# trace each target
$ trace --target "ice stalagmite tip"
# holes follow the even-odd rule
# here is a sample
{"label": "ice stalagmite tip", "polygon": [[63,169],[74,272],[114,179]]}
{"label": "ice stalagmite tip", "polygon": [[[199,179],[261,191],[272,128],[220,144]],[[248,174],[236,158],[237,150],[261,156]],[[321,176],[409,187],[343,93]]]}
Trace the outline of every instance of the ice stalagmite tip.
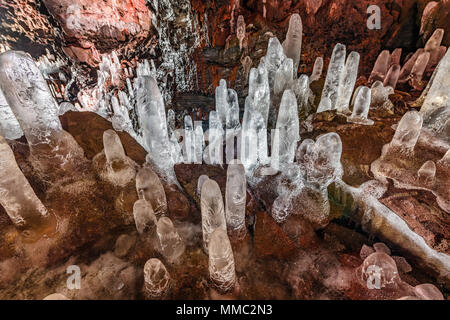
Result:
{"label": "ice stalagmite tip", "polygon": [[348,119],[349,122],[366,125],[371,125],[374,123],[372,120],[368,119],[368,115],[371,103],[371,89],[364,86],[358,91],[355,101],[352,115]]}
{"label": "ice stalagmite tip", "polygon": [[345,66],[346,56],[346,46],[338,43],[335,47],[329,64],[326,78],[324,88],[322,92],[322,102],[325,98],[329,98],[331,103],[331,109],[336,109],[336,101],[337,103],[339,85],[342,77]]}
{"label": "ice stalagmite tip", "polygon": [[234,287],[236,280],[235,265],[233,252],[226,230],[218,228],[212,232],[211,236],[209,252],[209,274],[214,286],[222,292],[230,292]]}
{"label": "ice stalagmite tip", "polygon": [[358,72],[360,57],[359,53],[355,52],[351,52],[348,57],[346,62],[342,76],[339,83],[338,93],[338,97],[336,103],[336,108],[338,112],[345,113],[349,113],[349,106],[351,98],[355,85],[358,74]]}
{"label": "ice stalagmite tip", "polygon": [[115,185],[124,187],[134,179],[136,175],[136,164],[129,158],[126,155],[119,136],[114,130],[106,130],[103,135],[104,152],[106,160],[105,167],[100,169],[100,176],[105,180]]}
{"label": "ice stalagmite tip", "polygon": [[302,37],[303,27],[301,18],[299,14],[293,14],[290,19],[289,23],[289,27],[286,35],[286,39],[283,43],[283,47],[286,57],[293,60],[293,75],[296,79],[301,56],[302,41]]}
{"label": "ice stalagmite tip", "polygon": [[412,152],[419,138],[423,123],[423,119],[421,114],[416,111],[410,111],[404,115],[399,123],[392,141],[391,146],[400,148],[402,150],[408,153]]}
{"label": "ice stalagmite tip", "polygon": [[202,230],[203,232],[203,243],[205,251],[208,252],[208,248],[210,240],[211,234],[215,229],[220,228],[226,231],[226,223],[224,207],[222,196],[219,186],[216,181],[209,179],[202,184],[201,199]]}

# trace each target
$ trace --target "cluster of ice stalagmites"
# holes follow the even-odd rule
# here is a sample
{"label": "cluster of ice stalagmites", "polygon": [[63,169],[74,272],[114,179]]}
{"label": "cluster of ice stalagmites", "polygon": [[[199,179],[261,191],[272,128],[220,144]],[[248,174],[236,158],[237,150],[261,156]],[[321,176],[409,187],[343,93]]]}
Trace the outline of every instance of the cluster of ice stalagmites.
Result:
{"label": "cluster of ice stalagmites", "polygon": [[438,65],[439,61],[443,58],[447,49],[441,45],[444,34],[444,29],[436,29],[432,36],[428,40],[424,48],[420,48],[413,54],[407,56],[404,63],[401,67],[401,60],[402,50],[399,48],[394,50],[392,54],[387,50],[384,50],[379,56],[374,66],[369,82],[382,81],[385,87],[390,86],[395,90],[397,83],[403,84],[408,82],[411,87],[418,89],[422,89],[424,85],[423,81],[424,76],[429,76],[434,68]]}
{"label": "cluster of ice stalagmites", "polygon": [[[16,51],[8,51],[0,54],[0,89],[3,93],[6,101],[17,120],[30,146],[30,159],[35,169],[43,175],[54,175],[59,169],[66,173],[73,171],[84,161],[83,151],[78,145],[71,135],[63,130],[58,117],[58,106],[52,95],[46,82],[34,61],[24,53]],[[2,118],[0,122],[10,121]]]}
{"label": "cluster of ice stalagmites", "polygon": [[410,189],[428,190],[437,196],[437,202],[441,208],[447,212],[450,212],[450,195],[448,182],[450,174],[446,150],[439,143],[429,132],[423,129],[423,117],[418,111],[410,111],[404,115],[397,127],[396,132],[391,142],[383,147],[382,155],[379,159],[372,163],[371,169],[375,177],[384,183],[387,183],[387,178],[392,179],[397,187],[401,188]]}
{"label": "cluster of ice stalagmites", "polygon": [[114,130],[106,130],[103,135],[103,142],[104,148],[103,152],[96,156],[93,160],[99,175],[103,180],[108,182],[115,186],[124,187],[135,179],[136,175],[136,170],[137,164],[126,155],[119,136]]}

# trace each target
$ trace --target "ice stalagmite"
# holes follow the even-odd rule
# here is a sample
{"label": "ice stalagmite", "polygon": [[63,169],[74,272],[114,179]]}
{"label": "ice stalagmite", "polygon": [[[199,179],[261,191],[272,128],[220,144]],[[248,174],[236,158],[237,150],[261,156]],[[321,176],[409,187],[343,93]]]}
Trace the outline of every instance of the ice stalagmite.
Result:
{"label": "ice stalagmite", "polygon": [[275,75],[274,88],[274,94],[277,95],[281,95],[286,89],[291,88],[293,80],[292,72],[293,68],[293,60],[289,58],[286,58],[280,67],[277,71]]}
{"label": "ice stalagmite", "polygon": [[[270,106],[271,102],[270,97],[270,91],[268,73],[267,68],[261,67],[251,69],[249,79],[249,93],[247,98],[249,101],[248,107],[253,110],[251,112],[257,111],[262,116],[264,121],[264,125],[267,127]],[[247,100],[246,102],[246,108],[247,106]]]}
{"label": "ice stalagmite", "polygon": [[439,28],[435,30],[433,34],[427,42],[424,49],[426,53],[427,52],[430,53],[430,66],[433,67],[437,65],[439,61],[439,58],[440,48],[444,35],[444,29]]}
{"label": "ice stalagmite", "polygon": [[338,112],[343,113],[349,113],[350,111],[349,106],[351,98],[355,85],[358,73],[359,63],[360,59],[360,55],[356,52],[351,52],[348,57],[346,63],[339,85],[337,102],[336,103],[336,108]]}
{"label": "ice stalagmite", "polygon": [[372,83],[377,80],[384,81],[384,79],[388,71],[389,66],[390,62],[390,52],[387,50],[385,50],[381,52],[376,61],[373,69],[371,74],[369,78],[369,82]]}
{"label": "ice stalagmite", "polygon": [[206,150],[207,152],[206,159],[205,159],[208,164],[223,164],[223,135],[224,133],[222,128],[222,124],[216,111],[211,111],[209,115],[209,130],[208,132],[209,144]]}
{"label": "ice stalagmite", "polygon": [[20,125],[30,146],[30,159],[35,169],[45,175],[53,175],[60,169],[66,172],[74,172],[83,161],[84,157],[83,151],[78,145],[71,135],[63,130],[58,117],[58,106],[52,95],[47,83],[33,60],[23,52],[13,51],[8,51],[0,54],[0,89],[3,93],[7,103]]}
{"label": "ice stalagmite", "polygon": [[179,261],[180,256],[184,253],[185,249],[185,245],[182,239],[179,235],[172,222],[170,218],[166,217],[161,217],[157,223],[157,233],[161,250],[161,252],[168,261],[172,263]]}
{"label": "ice stalagmite", "polygon": [[305,75],[301,75],[298,79],[294,81],[292,88],[296,96],[298,104],[298,113],[302,112],[309,113],[311,108],[310,102],[309,101],[311,97],[313,94],[309,86],[310,82],[309,76]]}
{"label": "ice stalagmite", "polygon": [[[392,102],[389,99],[389,95],[394,93],[394,89],[392,87],[388,86],[389,87],[384,87],[383,83],[380,81],[375,81],[372,86],[371,89],[371,108],[382,108],[391,109],[393,106]],[[357,95],[355,91],[354,99],[355,99]]]}
{"label": "ice stalagmite", "polygon": [[209,179],[203,183],[201,194],[201,207],[202,221],[203,241],[203,245],[206,252],[208,252],[208,248],[210,240],[211,234],[214,230],[218,228],[223,229],[226,233],[226,221],[225,217],[224,206],[222,196],[219,186],[215,180]]}
{"label": "ice stalagmite", "polygon": [[293,59],[293,74],[294,78],[297,78],[297,73],[301,56],[302,41],[302,37],[303,27],[301,18],[299,14],[293,14],[290,18],[288,32],[287,30],[286,38],[282,45],[285,54],[287,58]]}
{"label": "ice stalagmite", "polygon": [[147,201],[142,199],[135,202],[133,209],[133,214],[135,222],[136,228],[139,234],[143,234],[146,232],[153,232],[156,228],[157,220],[152,208],[151,204]]}
{"label": "ice stalagmite", "polygon": [[244,18],[241,14],[238,18],[237,23],[236,34],[239,41],[239,44],[241,51],[243,47],[243,42],[245,38],[246,34],[246,26]]}
{"label": "ice stalagmite", "polygon": [[185,127],[184,131],[184,163],[189,164],[193,164],[195,161],[195,137],[193,124],[192,119],[189,115],[186,115],[184,119],[184,123]]}
{"label": "ice stalagmite", "polygon": [[136,176],[136,187],[139,198],[148,201],[151,205],[155,214],[155,215],[159,216],[167,212],[167,205],[165,192],[162,184],[159,178],[154,171],[147,167],[143,167],[143,168],[139,170]]}
{"label": "ice stalagmite", "polygon": [[100,169],[100,176],[105,180],[115,185],[124,187],[134,179],[136,175],[135,163],[130,159],[126,155],[123,147],[120,138],[114,130],[106,130],[103,135],[104,152],[106,160],[105,168]]}
{"label": "ice stalagmite", "polygon": [[175,164],[183,162],[183,158],[182,149],[178,141],[177,133],[176,131],[175,116],[175,112],[171,109],[169,109],[167,115],[167,120],[168,124],[167,125],[168,129],[169,139],[170,148],[173,160]]}
{"label": "ice stalagmite", "polygon": [[194,164],[202,164],[203,160],[203,152],[205,145],[204,134],[203,129],[201,125],[197,125],[194,132],[195,145],[194,148],[195,160]]}
{"label": "ice stalagmite", "polygon": [[391,55],[389,68],[390,68],[394,65],[400,65],[402,53],[402,48],[396,48]]}
{"label": "ice stalagmite", "polygon": [[236,280],[234,257],[232,249],[226,230],[218,228],[213,231],[211,235],[209,255],[209,271],[210,277],[215,287],[223,293],[231,291],[234,287]]}
{"label": "ice stalagmite", "polygon": [[114,95],[111,99],[111,103],[114,114],[112,118],[112,120],[113,128],[118,131],[125,131],[130,133],[134,133],[133,127],[128,112],[127,108],[119,103],[119,100]]}
{"label": "ice stalagmite", "polygon": [[240,236],[245,234],[245,218],[246,196],[246,182],[245,169],[239,160],[232,160],[227,169],[227,177],[225,197],[225,202],[226,208],[225,213],[228,232],[233,233]]}
{"label": "ice stalagmite", "polygon": [[147,299],[160,299],[165,297],[170,287],[171,278],[165,266],[160,260],[154,258],[147,261],[144,267],[144,286],[143,290],[145,295]]}
{"label": "ice stalagmite", "polygon": [[23,136],[23,133],[18,121],[9,106],[1,90],[0,91],[0,134],[6,139],[10,140],[14,140],[19,138]]}
{"label": "ice stalagmite", "polygon": [[415,146],[419,138],[423,123],[423,119],[421,114],[416,111],[410,111],[404,115],[399,123],[392,141],[390,145],[393,147],[396,147],[403,151],[407,153],[413,152]]}
{"label": "ice stalagmite", "polygon": [[240,126],[239,119],[239,106],[238,97],[236,91],[232,89],[228,89],[226,82],[223,78],[220,82],[219,88],[217,87],[215,92],[216,110],[222,124],[222,125],[228,129],[235,129]]}
{"label": "ice stalagmite", "polygon": [[277,170],[283,169],[286,164],[294,163],[295,153],[297,148],[297,144],[300,139],[299,130],[299,122],[297,102],[295,95],[292,90],[286,90],[283,95],[278,116],[275,133],[274,141],[272,147],[271,167]]}
{"label": "ice stalagmite", "polygon": [[38,227],[44,222],[49,215],[48,211],[37,197],[29,183],[18,166],[13,152],[4,138],[0,135],[0,203],[14,224],[22,228],[31,229]]}
{"label": "ice stalagmite", "polygon": [[358,95],[356,96],[352,115],[348,118],[348,122],[366,125],[372,125],[374,122],[368,119],[368,115],[371,103],[371,89],[364,86],[358,91]]}
{"label": "ice stalagmite", "polygon": [[431,83],[429,90],[421,109],[420,108],[420,112],[424,117],[426,119],[434,112],[440,108],[447,107],[447,109],[449,104],[450,90],[450,77],[448,76],[450,73],[450,50],[447,50],[447,52],[442,60],[441,60],[433,77],[430,81]]}
{"label": "ice stalagmite", "polygon": [[143,130],[144,144],[148,152],[147,161],[153,165],[158,172],[171,182],[176,183],[176,177],[173,169],[174,161],[172,157],[168,133],[164,102],[156,82],[154,78],[150,76],[141,76],[136,79],[135,83],[140,126]]}
{"label": "ice stalagmite", "polygon": [[400,65],[396,64],[392,65],[387,74],[384,80],[384,84],[383,82],[384,87],[390,86],[391,87],[394,89],[396,88],[397,84],[400,74],[401,69]]}
{"label": "ice stalagmite", "polygon": [[323,57],[317,57],[315,61],[312,73],[310,78],[310,82],[313,82],[318,80],[321,78],[323,70]]}
{"label": "ice stalagmite", "polygon": [[424,53],[424,49],[420,48],[406,61],[402,68],[400,73],[399,80],[400,83],[404,83],[409,80],[411,72],[419,56],[423,53]]}
{"label": "ice stalagmite", "polygon": [[[279,41],[276,37],[271,37],[268,44],[267,54],[261,59],[260,64],[258,69],[263,68],[267,69],[268,77],[268,82],[272,90],[274,87],[275,75],[277,71],[280,67],[286,58],[282,47]],[[252,77],[252,72],[249,76]],[[250,96],[250,90],[249,93]]]}
{"label": "ice stalagmite", "polygon": [[428,183],[433,183],[436,175],[436,164],[432,160],[425,162],[419,170],[418,173],[418,177],[421,182]]}
{"label": "ice stalagmite", "polygon": [[409,77],[410,79],[410,84],[414,87],[418,89],[422,88],[422,78],[429,61],[430,57],[430,53],[428,52],[423,52],[417,59],[411,71],[411,73]]}
{"label": "ice stalagmite", "polygon": [[339,86],[343,73],[345,67],[346,55],[346,49],[345,45],[337,44],[334,49],[330,62],[325,82],[324,88],[322,92],[322,101],[326,102],[325,98],[329,98],[331,103],[331,109],[335,109],[338,96],[338,92]]}

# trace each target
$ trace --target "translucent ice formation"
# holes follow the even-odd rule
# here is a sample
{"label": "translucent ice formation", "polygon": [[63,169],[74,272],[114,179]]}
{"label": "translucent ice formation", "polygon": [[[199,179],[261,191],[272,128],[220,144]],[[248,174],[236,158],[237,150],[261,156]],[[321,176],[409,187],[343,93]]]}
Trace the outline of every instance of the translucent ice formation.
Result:
{"label": "translucent ice formation", "polygon": [[393,288],[399,283],[400,279],[395,261],[388,255],[380,252],[376,252],[367,257],[362,266],[361,274],[362,282],[366,285],[368,290],[380,290],[384,288]]}
{"label": "translucent ice formation", "polygon": [[402,53],[402,48],[396,48],[391,55],[390,60],[389,70],[393,65],[400,65]]}
{"label": "translucent ice formation", "polygon": [[195,158],[194,156],[195,162],[193,163],[198,164],[202,164],[203,158],[203,151],[205,147],[205,142],[203,129],[201,125],[197,125],[194,132],[195,145],[194,146],[194,152]]}
{"label": "translucent ice formation", "polygon": [[22,52],[14,51],[8,51],[0,55],[0,86],[6,100],[21,126],[29,143],[34,144],[44,141],[55,132],[61,131],[62,128],[58,118],[58,106],[52,96],[47,84],[35,63],[29,56]]}
{"label": "translucent ice formation", "polygon": [[411,73],[409,77],[410,79],[410,84],[414,87],[418,89],[422,88],[422,78],[429,61],[430,57],[430,53],[428,52],[422,52],[424,53],[420,54],[415,63],[411,71]]}
{"label": "translucent ice formation", "polygon": [[177,133],[175,122],[175,112],[171,109],[169,109],[167,114],[169,141],[172,157],[175,164],[184,162],[183,161],[182,147],[179,145]]}
{"label": "translucent ice formation", "polygon": [[172,182],[176,183],[176,177],[173,169],[174,161],[172,155],[172,150],[169,140],[164,102],[156,82],[153,77],[145,76],[137,78],[135,82],[139,120],[143,133],[145,147],[148,152],[147,161],[153,164],[159,173]]}
{"label": "translucent ice formation", "polygon": [[236,279],[234,257],[232,249],[226,230],[218,228],[212,232],[210,241],[209,256],[209,271],[210,277],[215,286],[222,292],[227,292],[233,289]]}
{"label": "translucent ice formation", "polygon": [[342,166],[340,161],[342,153],[342,143],[340,137],[335,133],[329,133],[319,137],[315,143],[311,140],[304,140],[297,151],[297,159],[304,174],[306,182],[311,184],[315,184],[321,188],[326,188],[334,181],[342,177],[343,171]]}
{"label": "translucent ice formation", "polygon": [[164,215],[167,211],[167,206],[166,197],[163,186],[159,178],[154,171],[147,167],[143,167],[143,168],[139,170],[136,176],[136,187],[139,198],[148,201],[151,205],[156,216]]}
{"label": "translucent ice formation", "polygon": [[293,78],[293,60],[289,58],[286,58],[280,67],[277,71],[275,75],[274,88],[274,93],[275,95],[279,95],[283,93],[284,91],[292,86]]}
{"label": "translucent ice formation", "polygon": [[348,57],[340,81],[338,91],[338,97],[336,103],[336,108],[338,112],[343,113],[349,113],[350,111],[349,106],[351,98],[355,85],[357,79],[360,56],[357,52],[351,52]]}
{"label": "translucent ice formation", "polygon": [[240,126],[239,119],[239,106],[238,97],[236,91],[232,89],[228,89],[226,82],[223,78],[220,82],[220,86],[216,88],[215,98],[216,102],[216,110],[222,124],[227,129],[235,129]]}
{"label": "translucent ice formation", "polygon": [[400,65],[396,64],[392,65],[387,74],[384,80],[384,84],[383,82],[384,87],[390,86],[391,88],[395,89],[399,78],[401,69]]}
{"label": "translucent ice formation", "polygon": [[197,188],[196,192],[199,199],[201,196],[201,192],[204,182],[208,180],[210,178],[206,175],[201,175],[198,180],[197,184]]}
{"label": "translucent ice formation", "polygon": [[335,109],[338,96],[339,85],[342,77],[345,66],[346,56],[346,46],[338,43],[335,47],[330,61],[323,91],[322,92],[322,102],[325,98],[329,98],[331,103],[331,109]]}
{"label": "translucent ice formation", "polygon": [[37,197],[26,178],[21,171],[16,162],[13,152],[4,138],[0,135],[0,203],[14,224],[20,227],[27,228],[32,228],[40,225],[49,214],[47,210],[42,203]]}
{"label": "translucent ice formation", "polygon": [[[249,92],[248,96],[246,100],[246,108],[250,108],[252,113],[257,111],[263,118],[263,124],[267,129],[269,110],[271,102],[270,97],[270,91],[268,73],[267,68],[259,66],[261,67],[251,69],[249,79]],[[278,68],[274,71],[274,75],[278,69]],[[243,123],[244,126],[244,120]]]}
{"label": "translucent ice formation", "polygon": [[[371,108],[375,109],[379,108],[383,108],[389,110],[393,108],[393,105],[388,96],[394,93],[394,89],[393,88],[389,86],[385,87],[381,81],[375,81],[372,86],[371,89]],[[358,92],[355,92],[354,99],[355,99],[357,95],[356,93]]]}
{"label": "translucent ice formation", "polygon": [[391,144],[392,147],[396,147],[407,153],[412,153],[419,137],[422,128],[423,120],[422,115],[418,112],[414,111],[410,111],[404,115],[399,123],[392,141]]}
{"label": "translucent ice formation", "polygon": [[443,295],[439,290],[438,288],[431,284],[422,284],[415,287],[414,288],[414,292],[416,296],[424,300],[444,300],[444,296]]}
{"label": "translucent ice formation", "polygon": [[201,207],[202,221],[203,241],[203,245],[206,252],[208,252],[211,234],[214,230],[218,228],[222,229],[226,231],[226,222],[223,201],[221,192],[218,183],[211,179],[207,179],[203,184],[201,194]]}
{"label": "translucent ice formation", "polygon": [[399,80],[400,83],[404,83],[408,81],[410,77],[411,72],[419,56],[423,53],[424,53],[424,49],[420,48],[408,59],[402,68],[400,73]]}
{"label": "translucent ice formation", "polygon": [[186,115],[184,119],[184,123],[185,127],[184,131],[184,163],[188,164],[192,164],[195,163],[195,137],[193,124],[192,119],[189,115]]}
{"label": "translucent ice formation", "polygon": [[425,163],[422,166],[419,170],[417,174],[418,174],[419,181],[420,180],[424,183],[433,183],[436,175],[436,164],[432,161],[430,160]]}
{"label": "translucent ice formation", "polygon": [[286,39],[282,44],[284,52],[287,58],[293,59],[293,75],[296,79],[300,60],[301,56],[302,40],[302,33],[303,29],[301,17],[297,14],[293,14],[290,19],[289,23],[289,27],[286,35]]}
{"label": "translucent ice formation", "polygon": [[317,110],[317,113],[319,113],[327,111],[332,110],[332,103],[331,99],[327,97],[323,97],[322,100],[321,100]]}
{"label": "translucent ice formation", "polygon": [[450,50],[447,50],[447,52],[440,62],[435,72],[435,73],[430,81],[431,85],[430,86],[424,102],[420,111],[426,120],[436,109],[446,106],[448,107],[450,92],[450,80],[449,76],[450,70]]}
{"label": "translucent ice formation", "polygon": [[347,120],[349,122],[366,125],[372,125],[374,122],[368,119],[368,115],[371,103],[371,90],[367,87],[363,86],[358,92],[357,96],[356,96],[352,114]]}
{"label": "translucent ice formation", "polygon": [[120,138],[114,130],[108,130],[104,132],[103,137],[104,151],[106,159],[106,166],[105,170],[101,170],[101,177],[112,184],[117,186],[124,187],[134,179],[136,175],[135,163],[125,155],[125,152],[121,142]]}
{"label": "translucent ice formation", "polygon": [[298,105],[298,109],[299,113],[304,111],[307,115],[311,110],[311,105],[310,100],[313,96],[312,90],[309,88],[310,81],[309,77],[306,75],[302,75],[296,80],[295,80],[292,86],[292,90],[293,90],[297,98]]}
{"label": "translucent ice formation", "polygon": [[369,78],[369,82],[371,83],[378,80],[383,81],[388,71],[389,66],[390,62],[390,52],[387,50],[385,50],[381,52],[376,61],[373,69],[371,74]]}
{"label": "translucent ice formation", "polygon": [[430,63],[430,67],[433,67],[437,65],[439,61],[440,49],[441,44],[444,36],[444,29],[439,28],[434,31],[434,32],[427,42],[424,49],[426,53],[427,52],[430,53],[430,57],[429,61]]}
{"label": "translucent ice formation", "polygon": [[78,145],[71,135],[63,130],[58,117],[58,106],[51,93],[47,84],[35,63],[29,56],[22,52],[14,51],[8,51],[0,54],[0,87],[6,100],[22,129],[30,146],[30,159],[34,168],[39,172],[48,176],[55,174],[59,168],[66,172],[73,172],[84,159],[83,151]]}
{"label": "translucent ice formation", "polygon": [[232,162],[228,165],[225,198],[225,202],[226,208],[225,212],[227,228],[231,233],[235,233],[240,235],[245,234],[245,218],[246,196],[246,182],[245,169],[239,160],[232,160]]}
{"label": "translucent ice formation", "polygon": [[143,234],[146,232],[151,232],[155,230],[157,224],[157,220],[152,208],[151,204],[145,200],[139,200],[134,203],[133,209],[133,214],[137,230],[139,234]]}
{"label": "translucent ice formation", "polygon": [[[268,81],[270,88],[274,88],[275,75],[277,71],[280,67],[286,58],[286,56],[284,53],[283,48],[279,41],[276,37],[271,37],[268,44],[267,54],[261,59],[260,64],[258,69],[264,68],[267,72],[268,76]],[[258,84],[253,85],[254,87],[262,85],[265,85],[265,82],[257,81]],[[258,79],[261,77],[254,73],[253,79],[257,78]],[[250,92],[251,89],[249,88],[249,96],[253,96]],[[256,81],[250,81],[249,85],[252,86],[252,82]],[[252,79],[252,71],[250,74],[250,79]],[[263,71],[259,70],[259,74]],[[252,94],[254,91],[252,88]]]}
{"label": "translucent ice formation", "polygon": [[11,110],[1,90],[0,91],[0,134],[6,139],[10,140],[14,140],[19,138],[23,136],[22,130],[15,116]]}
{"label": "translucent ice formation", "polygon": [[321,78],[323,70],[323,57],[317,57],[314,64],[313,71],[310,78],[310,82],[313,82],[318,80]]}
{"label": "translucent ice formation", "polygon": [[205,162],[209,164],[223,164],[223,138],[224,132],[222,126],[222,124],[216,111],[211,111],[209,115],[209,128],[208,132],[209,144],[206,150],[207,152]]}
{"label": "translucent ice formation", "polygon": [[299,129],[299,122],[297,102],[295,95],[292,90],[286,90],[283,95],[279,111],[272,149],[271,167],[278,170],[285,164],[293,163],[298,141],[300,140]]}
{"label": "translucent ice formation", "polygon": [[157,223],[157,233],[161,250],[161,252],[168,261],[172,263],[178,261],[180,257],[185,251],[185,245],[183,240],[179,235],[172,222],[169,217],[161,217]]}
{"label": "translucent ice formation", "polygon": [[171,278],[165,266],[160,260],[154,258],[147,261],[144,267],[144,287],[143,289],[144,293],[148,299],[153,299],[164,298],[168,291],[170,287]]}

